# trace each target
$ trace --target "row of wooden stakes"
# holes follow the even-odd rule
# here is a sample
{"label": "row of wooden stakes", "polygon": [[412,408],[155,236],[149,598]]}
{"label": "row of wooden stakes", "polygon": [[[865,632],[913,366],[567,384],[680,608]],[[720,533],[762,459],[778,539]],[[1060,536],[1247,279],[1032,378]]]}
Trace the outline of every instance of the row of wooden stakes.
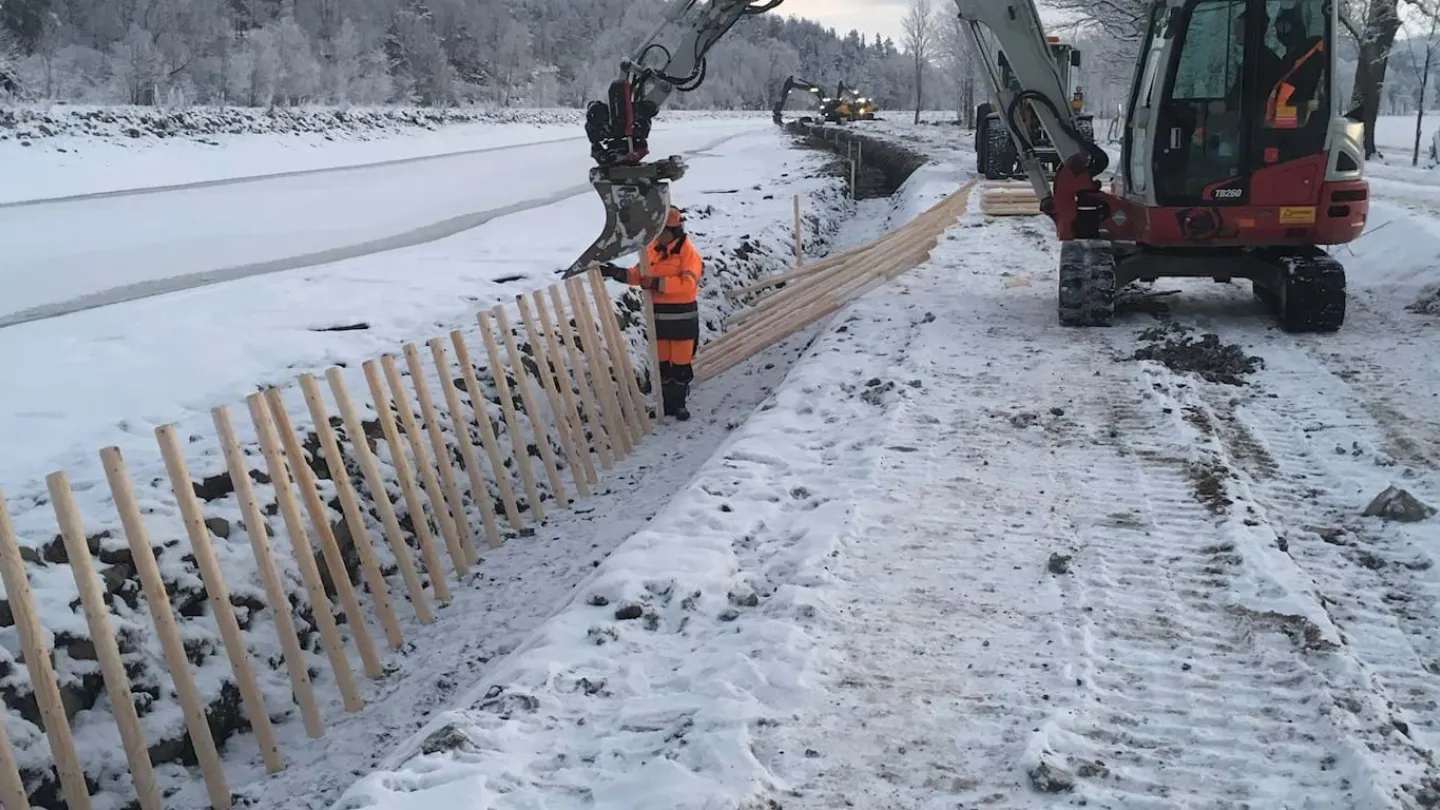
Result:
{"label": "row of wooden stakes", "polygon": [[[577,277],[515,299],[538,373],[528,372],[503,306],[476,316],[531,518],[545,520],[539,486],[520,427],[500,350],[503,345],[554,502],[568,508],[574,500],[566,493],[532,376],[536,376],[576,492],[584,498],[599,481],[594,458],[607,471],[653,430],[647,405],[602,277],[592,270],[587,285]],[[429,450],[393,354],[363,363],[363,370],[432,590],[427,595],[354,401],[338,367],[325,374],[347,436],[350,454],[358,463],[416,619],[424,625],[436,621],[429,597],[443,605],[452,600],[443,558],[428,524],[426,499],[454,575],[465,578],[479,559],[436,402],[428,389],[418,347],[411,342],[402,347]],[[247,397],[249,414],[331,669],[348,713],[365,708],[316,561],[305,518],[317,541],[367,678],[379,678],[384,672],[317,484],[279,389],[271,388]],[[98,452],[213,808],[229,810],[231,795],[129,473],[117,446]],[[45,479],[142,810],[163,810],[162,799],[83,524],[66,472],[55,472]],[[208,599],[265,766],[272,774],[284,768],[275,735],[174,425],[163,425],[154,431]],[[0,569],[66,805],[71,810],[90,810],[89,794],[4,495],[0,491]],[[426,341],[489,547],[502,545],[499,520],[469,429],[473,424],[493,472],[505,519],[513,530],[523,529],[522,515],[463,333],[448,333],[473,412],[464,414],[443,339]],[[242,448],[226,406],[212,409],[213,422],[280,639],[290,684],[308,737],[323,738],[325,728]],[[366,527],[360,491],[352,480],[317,379],[306,373],[299,382],[355,548],[374,612],[392,651],[403,644],[401,627]],[[30,806],[0,711],[0,804],[7,810],[27,810]]]}

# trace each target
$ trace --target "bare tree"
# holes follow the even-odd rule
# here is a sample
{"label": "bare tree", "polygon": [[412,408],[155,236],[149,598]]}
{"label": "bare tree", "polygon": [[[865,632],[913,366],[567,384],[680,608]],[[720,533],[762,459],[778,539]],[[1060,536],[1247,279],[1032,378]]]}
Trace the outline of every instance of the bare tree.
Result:
{"label": "bare tree", "polygon": [[[1423,123],[1429,79],[1437,49],[1440,45],[1436,35],[1440,33],[1440,3],[1429,5],[1415,4],[1422,15],[1428,19],[1425,27],[1428,29],[1423,37],[1416,36],[1408,23],[1401,23],[1406,32],[1406,44],[1412,67],[1418,75],[1419,85],[1415,90],[1416,96],[1416,115],[1415,130],[1412,154],[1412,166],[1418,165],[1423,134]],[[1421,53],[1416,54],[1416,39],[1421,39]]]}
{"label": "bare tree", "polygon": [[924,69],[934,47],[938,32],[936,28],[930,0],[912,0],[912,4],[903,21],[903,41],[913,60],[916,104],[914,123],[918,124],[920,120],[920,112],[923,106],[923,87]]}

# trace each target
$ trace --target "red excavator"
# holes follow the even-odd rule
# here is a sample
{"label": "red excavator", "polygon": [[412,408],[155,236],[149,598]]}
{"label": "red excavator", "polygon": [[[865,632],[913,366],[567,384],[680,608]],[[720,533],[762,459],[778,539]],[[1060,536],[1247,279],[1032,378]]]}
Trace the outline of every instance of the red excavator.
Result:
{"label": "red excavator", "polygon": [[[1286,332],[1326,332],[1340,329],[1347,311],[1344,267],[1320,247],[1350,242],[1363,232],[1368,212],[1368,185],[1363,176],[1362,126],[1355,113],[1339,114],[1333,88],[1337,10],[1332,0],[1151,0],[1126,111],[1119,169],[1106,190],[1098,179],[1108,169],[1109,155],[1080,132],[1033,1],[955,0],[1000,105],[1000,117],[1020,151],[1022,164],[1061,241],[1058,300],[1059,322],[1073,327],[1111,324],[1117,291],[1133,281],[1172,277],[1250,280],[1256,296],[1272,308]],[[1024,101],[1033,106],[1062,162],[1050,183],[1016,114]],[[1016,80],[1013,87],[997,78],[981,26],[993,32]]]}

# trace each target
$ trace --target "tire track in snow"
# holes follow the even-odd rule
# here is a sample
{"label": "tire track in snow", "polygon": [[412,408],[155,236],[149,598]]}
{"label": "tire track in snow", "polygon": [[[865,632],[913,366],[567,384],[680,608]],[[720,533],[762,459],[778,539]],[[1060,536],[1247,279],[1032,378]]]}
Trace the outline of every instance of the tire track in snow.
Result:
{"label": "tire track in snow", "polygon": [[[934,313],[901,354],[872,360],[872,369],[902,390],[913,375],[921,386],[891,410],[875,497],[866,497],[837,575],[848,597],[827,626],[843,657],[824,673],[830,688],[823,711],[773,735],[791,790],[786,810],[839,807],[1034,807],[1035,784],[1064,793],[1060,801],[1106,807],[1229,807],[1248,800],[1264,807],[1301,795],[1317,806],[1349,806],[1347,779],[1363,771],[1362,740],[1331,722],[1324,683],[1270,618],[1235,609],[1283,587],[1254,560],[1232,555],[1204,502],[1209,489],[1190,477],[1185,438],[1164,421],[1143,417],[1145,390],[1132,387],[1128,366],[1096,365],[1110,339],[1103,331],[1063,330],[1054,324],[1052,243],[1007,222],[964,237],[965,254],[948,246],[933,264],[902,279],[880,300]],[[1026,264],[1048,268],[1032,274],[1036,287],[1003,290],[998,269]]]}
{"label": "tire track in snow", "polygon": [[[1211,442],[1237,504],[1246,504],[1250,522],[1275,535],[1276,543],[1314,583],[1344,646],[1332,655],[1330,674],[1337,710],[1366,728],[1372,749],[1387,752],[1391,767],[1371,774],[1377,790],[1403,805],[1440,803],[1440,721],[1435,712],[1440,703],[1440,578],[1435,570],[1434,527],[1396,525],[1359,517],[1360,511],[1385,482],[1393,460],[1377,450],[1389,444],[1391,429],[1375,422],[1364,398],[1304,351],[1288,345],[1296,339],[1278,335],[1258,349],[1268,362],[1262,392],[1238,399],[1233,391],[1171,380],[1169,397],[1191,413]],[[1422,498],[1432,499],[1434,475],[1410,476]],[[1258,467],[1244,448],[1262,446],[1271,463]]]}

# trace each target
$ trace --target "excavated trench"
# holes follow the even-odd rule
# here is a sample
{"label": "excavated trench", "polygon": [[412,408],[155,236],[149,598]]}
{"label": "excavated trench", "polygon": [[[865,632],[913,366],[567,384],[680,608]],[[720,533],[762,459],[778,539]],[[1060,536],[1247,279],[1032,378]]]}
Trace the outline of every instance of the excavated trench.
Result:
{"label": "excavated trench", "polygon": [[853,190],[855,199],[861,200],[892,196],[914,172],[928,161],[925,157],[893,143],[873,138],[843,126],[821,125],[799,121],[786,123],[785,130],[796,136],[797,142],[805,147],[829,151],[841,159],[834,165],[836,171],[844,178],[848,193],[851,183],[850,161],[853,155],[859,155]]}

